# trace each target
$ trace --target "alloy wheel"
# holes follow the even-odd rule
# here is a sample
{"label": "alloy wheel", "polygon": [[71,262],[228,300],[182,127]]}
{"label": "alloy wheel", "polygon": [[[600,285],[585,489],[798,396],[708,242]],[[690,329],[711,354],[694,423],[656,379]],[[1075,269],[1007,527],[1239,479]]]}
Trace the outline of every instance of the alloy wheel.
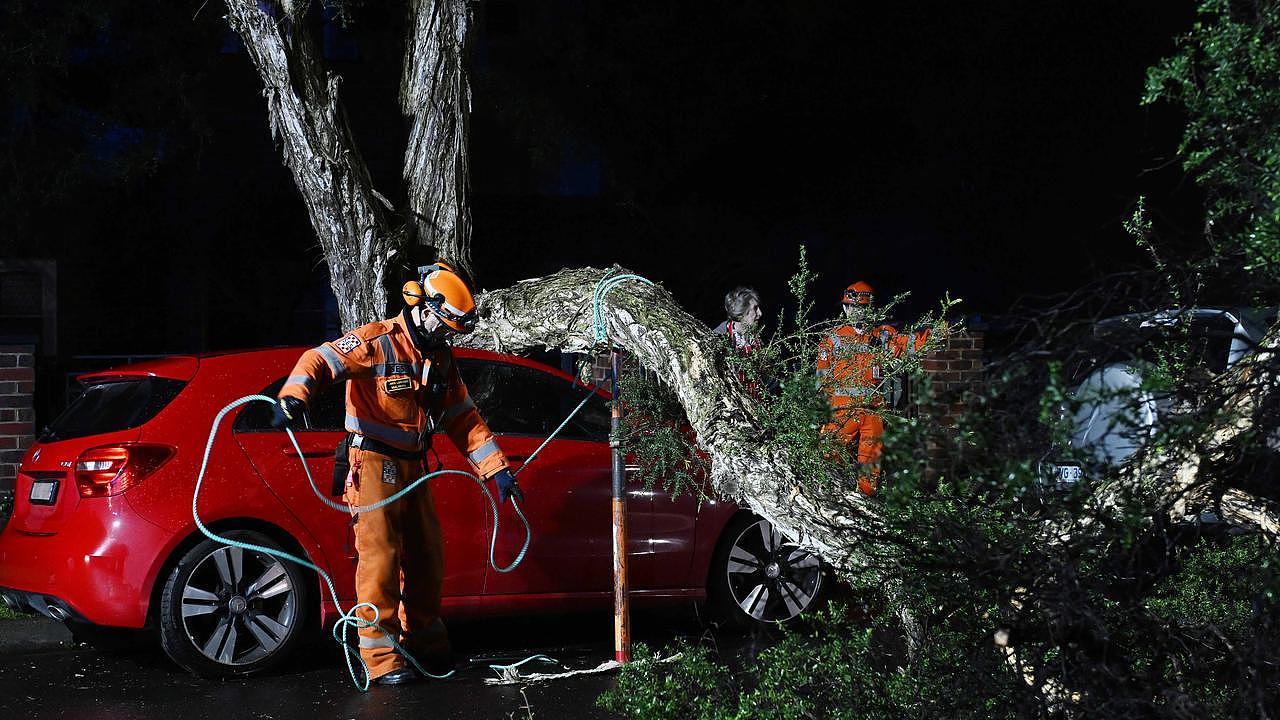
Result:
{"label": "alloy wheel", "polygon": [[818,556],[787,542],[768,521],[762,519],[747,526],[734,540],[729,552],[726,569],[728,585],[732,600],[743,613],[758,621],[769,622],[785,621],[797,616],[813,605],[822,587],[823,573]]}
{"label": "alloy wheel", "polygon": [[289,636],[298,616],[298,592],[282,561],[267,554],[226,546],[215,549],[197,563],[182,587],[181,604],[182,625],[191,644],[208,659],[222,665],[236,666],[254,663],[274,653]]}

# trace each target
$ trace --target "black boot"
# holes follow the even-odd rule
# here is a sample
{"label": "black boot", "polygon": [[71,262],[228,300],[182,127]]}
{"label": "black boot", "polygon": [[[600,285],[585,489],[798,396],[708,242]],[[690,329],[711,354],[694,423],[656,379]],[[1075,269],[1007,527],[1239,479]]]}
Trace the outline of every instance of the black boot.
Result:
{"label": "black boot", "polygon": [[419,674],[410,668],[402,668],[392,671],[377,678],[372,683],[385,686],[391,686],[407,684],[415,682],[419,680]]}

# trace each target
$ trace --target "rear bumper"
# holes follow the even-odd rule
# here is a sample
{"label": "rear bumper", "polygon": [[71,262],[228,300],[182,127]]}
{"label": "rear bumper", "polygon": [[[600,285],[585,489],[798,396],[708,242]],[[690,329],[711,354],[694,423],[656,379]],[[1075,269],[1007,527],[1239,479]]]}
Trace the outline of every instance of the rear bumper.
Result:
{"label": "rear bumper", "polygon": [[145,627],[151,592],[149,577],[162,552],[172,541],[172,535],[121,508],[121,502],[108,509],[105,502],[97,513],[90,503],[82,503],[71,520],[57,534],[41,535],[20,531],[11,523],[0,532],[0,590],[12,603],[57,619],[128,628]]}
{"label": "rear bumper", "polygon": [[30,592],[0,586],[0,603],[12,610],[27,613],[34,612],[62,622],[87,623],[88,621],[67,602],[56,596]]}

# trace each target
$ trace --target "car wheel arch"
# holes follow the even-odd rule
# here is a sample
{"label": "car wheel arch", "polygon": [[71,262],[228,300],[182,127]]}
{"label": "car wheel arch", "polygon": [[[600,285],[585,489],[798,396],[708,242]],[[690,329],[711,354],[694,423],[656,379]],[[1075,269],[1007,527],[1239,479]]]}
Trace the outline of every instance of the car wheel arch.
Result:
{"label": "car wheel arch", "polygon": [[716,567],[715,560],[729,543],[733,543],[732,531],[740,522],[744,522],[744,518],[765,519],[749,509],[742,508],[731,515],[719,530],[717,538],[709,558],[702,584],[704,588],[710,589]]}
{"label": "car wheel arch", "polygon": [[[171,548],[151,579],[147,613],[149,626],[159,629],[159,615],[161,604],[161,597],[167,578],[188,551],[207,538],[198,528],[194,528]],[[315,563],[314,559],[293,535],[279,526],[257,518],[242,517],[238,518],[225,518],[205,525],[217,535],[236,530],[256,531],[279,543],[287,552]],[[319,628],[320,616],[319,577],[313,569],[303,566],[302,570],[309,579],[304,589],[309,612],[306,617],[308,631]]]}

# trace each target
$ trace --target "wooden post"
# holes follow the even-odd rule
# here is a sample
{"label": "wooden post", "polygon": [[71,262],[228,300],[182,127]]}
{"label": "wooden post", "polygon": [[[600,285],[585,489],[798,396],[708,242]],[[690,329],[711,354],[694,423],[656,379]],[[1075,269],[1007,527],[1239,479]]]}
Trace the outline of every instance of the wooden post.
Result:
{"label": "wooden post", "polygon": [[625,469],[623,455],[619,438],[621,411],[618,379],[619,369],[619,351],[611,350],[611,381],[612,400],[611,407],[612,491],[612,508],[615,646],[615,660],[625,663],[631,660],[631,644],[629,606],[629,588],[626,553],[627,547],[627,523]]}

